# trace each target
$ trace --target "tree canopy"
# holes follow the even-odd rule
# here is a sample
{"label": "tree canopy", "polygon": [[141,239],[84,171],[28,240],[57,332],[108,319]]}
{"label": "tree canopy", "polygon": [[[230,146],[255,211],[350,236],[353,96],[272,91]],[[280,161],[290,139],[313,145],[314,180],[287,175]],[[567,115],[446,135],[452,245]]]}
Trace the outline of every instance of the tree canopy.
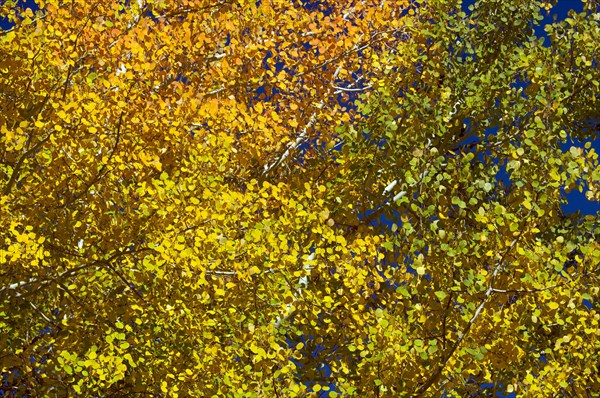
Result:
{"label": "tree canopy", "polygon": [[565,214],[561,209],[568,192],[578,189],[591,201],[600,203],[600,170],[597,150],[592,144],[600,130],[600,15],[597,4],[588,1],[583,12],[545,26],[546,41],[533,32],[554,2],[523,0],[480,0],[466,10],[459,1],[439,0],[318,0],[143,0],[131,1],[37,0],[33,9],[16,0],[1,3],[0,18],[8,27],[0,31],[0,232],[0,375],[3,389],[17,396],[303,397],[308,396],[457,396],[516,392],[518,396],[594,396],[600,392],[600,234],[599,215]]}

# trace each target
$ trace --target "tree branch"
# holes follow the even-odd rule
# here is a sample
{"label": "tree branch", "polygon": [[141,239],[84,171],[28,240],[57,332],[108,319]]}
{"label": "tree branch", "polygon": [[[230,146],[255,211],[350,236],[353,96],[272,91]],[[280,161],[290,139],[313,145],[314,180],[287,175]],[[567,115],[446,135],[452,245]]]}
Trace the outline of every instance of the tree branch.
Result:
{"label": "tree branch", "polygon": [[457,349],[468,334],[471,328],[481,313],[490,296],[494,290],[493,286],[494,281],[506,258],[519,239],[520,235],[513,240],[497,264],[494,270],[488,287],[481,302],[464,329],[460,334],[456,342],[452,345],[450,349],[442,358],[441,364],[438,368],[421,386],[417,391],[416,397],[423,396],[426,392],[441,375],[447,363]]}

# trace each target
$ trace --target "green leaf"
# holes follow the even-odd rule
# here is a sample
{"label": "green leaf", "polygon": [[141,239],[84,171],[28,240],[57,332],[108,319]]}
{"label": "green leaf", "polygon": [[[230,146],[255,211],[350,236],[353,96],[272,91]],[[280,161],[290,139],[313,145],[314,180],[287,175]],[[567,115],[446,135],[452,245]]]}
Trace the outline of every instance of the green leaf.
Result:
{"label": "green leaf", "polygon": [[446,294],[445,292],[441,291],[436,291],[435,294],[437,298],[441,301],[443,301],[447,295]]}

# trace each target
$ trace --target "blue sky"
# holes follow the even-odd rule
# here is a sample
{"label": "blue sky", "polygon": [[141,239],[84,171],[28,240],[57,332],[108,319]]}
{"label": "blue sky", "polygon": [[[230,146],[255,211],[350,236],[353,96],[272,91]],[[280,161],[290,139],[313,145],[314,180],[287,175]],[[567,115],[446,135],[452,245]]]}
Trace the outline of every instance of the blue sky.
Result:
{"label": "blue sky", "polygon": [[[600,203],[588,201],[585,197],[584,194],[577,191],[573,191],[567,194],[568,204],[562,207],[566,213],[572,213],[579,210],[583,214],[595,214],[600,211]],[[563,20],[567,17],[570,10],[574,10],[576,12],[581,12],[583,9],[583,2],[579,0],[559,0],[558,4],[551,10],[550,14],[546,16],[542,22],[543,25],[554,22],[552,21],[555,14],[558,20]],[[596,152],[600,152],[600,138],[592,141],[592,147],[595,148]],[[546,35],[541,26],[536,32],[539,35]],[[573,144],[567,144],[568,147]]]}
{"label": "blue sky", "polygon": [[[538,36],[546,36],[543,26],[556,20],[562,20],[566,18],[570,10],[580,13],[583,9],[583,2],[580,0],[559,0],[557,5],[544,17],[540,26],[535,29]],[[600,211],[600,203],[588,201],[583,193],[577,191],[573,191],[566,195],[568,203],[562,206],[565,213],[572,213],[579,211],[584,215],[591,214],[595,214]],[[32,0],[25,0],[20,3],[27,7],[36,8],[36,3]],[[600,137],[595,140],[591,141],[593,148],[600,153]],[[469,6],[475,3],[475,0],[463,0],[463,8],[466,12]],[[0,19],[0,28],[5,29],[10,27],[6,20]],[[564,145],[566,150],[572,145],[583,145],[583,143],[572,143],[570,142]]]}
{"label": "blue sky", "polygon": [[[536,35],[540,37],[547,37],[546,33],[544,29],[544,25],[553,23],[555,19],[557,21],[563,20],[568,17],[569,11],[583,12],[583,2],[580,0],[559,0],[556,6],[551,9],[549,13],[544,13],[544,18],[541,22],[540,26],[536,27]],[[583,215],[597,214],[600,210],[600,203],[587,200],[584,193],[574,190],[565,195],[568,203],[562,206],[562,210],[566,213],[574,213],[578,211]],[[563,145],[563,149],[567,150],[572,146],[584,146],[583,142],[573,142],[569,141]],[[600,153],[600,136],[594,140],[590,140],[593,148],[595,148],[596,152]],[[468,13],[468,7],[476,2],[475,0],[463,0],[463,10]],[[545,44],[550,45],[549,40]]]}
{"label": "blue sky", "polygon": [[[566,195],[568,202],[562,209],[567,213],[571,213],[579,211],[583,214],[595,214],[600,211],[600,203],[588,201],[583,194],[577,191],[573,191]],[[583,3],[579,0],[560,0],[558,3],[544,19],[541,26],[535,32],[540,36],[545,36],[543,25],[553,22],[555,14],[557,20],[561,20],[567,17],[569,11],[573,10],[577,12],[581,12],[583,8]],[[597,152],[600,152],[600,138],[591,142]],[[4,29],[9,28],[5,20],[0,19],[0,27]],[[584,143],[575,143],[569,142],[565,145],[566,149],[572,145],[582,146]],[[467,0],[463,2],[465,8],[474,3],[474,0]],[[35,7],[34,1],[28,0],[24,4],[30,7]],[[516,396],[511,394],[510,396]]]}
{"label": "blue sky", "polygon": [[[545,32],[543,29],[543,25],[552,23],[555,15],[558,20],[563,20],[568,17],[568,11],[573,10],[579,12],[583,11],[583,2],[579,0],[559,0],[558,3],[544,19],[541,26],[536,30],[536,35],[545,36]],[[563,211],[566,213],[572,213],[579,210],[583,214],[595,214],[600,211],[600,203],[590,201],[585,198],[584,194],[577,191],[573,191],[566,195],[569,203],[563,206]],[[592,147],[595,148],[596,152],[600,152],[600,138],[592,141]],[[570,147],[574,143],[567,143],[566,148]],[[581,142],[579,145],[583,145]]]}

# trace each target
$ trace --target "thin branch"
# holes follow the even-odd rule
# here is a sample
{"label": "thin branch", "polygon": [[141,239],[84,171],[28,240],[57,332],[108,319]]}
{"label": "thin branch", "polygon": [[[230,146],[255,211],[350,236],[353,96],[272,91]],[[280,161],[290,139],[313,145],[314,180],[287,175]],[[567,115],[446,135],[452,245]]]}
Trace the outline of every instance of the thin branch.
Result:
{"label": "thin branch", "polygon": [[50,324],[55,325],[57,324],[50,319],[40,310],[31,302],[28,302],[30,305],[43,319]]}
{"label": "thin branch", "polygon": [[4,189],[3,194],[7,196],[9,195],[19,175],[21,167],[22,167],[25,160],[27,158],[33,154],[49,139],[51,134],[49,135],[23,154],[18,161],[13,170],[10,178]]}
{"label": "thin branch", "polygon": [[368,86],[360,88],[346,88],[333,85],[332,86],[333,88],[340,91],[349,92],[358,92],[367,90],[372,88],[372,86]]}
{"label": "thin branch", "polygon": [[571,282],[563,282],[565,283],[556,284],[554,285],[541,288],[525,289],[499,289],[493,288],[492,291],[494,293],[533,293],[540,292],[553,289],[559,287],[563,286]]}
{"label": "thin branch", "polygon": [[418,397],[423,396],[426,392],[440,376],[445,368],[446,364],[453,355],[470,331],[477,318],[479,317],[494,289],[493,286],[495,279],[499,271],[502,267],[506,258],[514,246],[518,242],[520,235],[514,239],[506,250],[502,257],[498,262],[494,270],[488,287],[481,302],[456,341],[449,350],[442,358],[441,364],[438,368],[419,388],[415,396]]}
{"label": "thin branch", "polygon": [[[317,113],[315,110],[311,116],[308,122],[304,127],[299,135],[293,143],[291,143],[281,156],[275,161],[270,165],[265,165],[264,175],[268,175],[271,170],[280,166],[284,161],[288,157],[292,151],[299,147],[305,140],[309,129],[316,123]],[[332,77],[334,82],[337,77],[343,68],[340,64],[335,71]],[[322,109],[325,104],[323,99],[317,106],[318,109]]]}
{"label": "thin branch", "polygon": [[[35,290],[29,291],[26,293],[16,293],[16,297],[27,296],[38,292],[45,286],[53,282],[58,283],[59,280],[73,276],[78,272],[88,268],[105,264],[113,261],[122,256],[150,250],[154,250],[146,247],[144,247],[139,249],[131,251],[118,251],[106,259],[97,260],[72,268],[66,270],[54,277],[40,279],[32,278],[26,281],[22,281],[11,284],[11,285],[0,288],[0,292],[7,290],[16,290],[21,287],[34,284],[39,284]],[[72,255],[68,251],[60,250],[56,247],[52,245],[52,249],[64,253]],[[79,254],[77,257],[81,257]]]}
{"label": "thin branch", "polygon": [[126,286],[128,288],[134,292],[140,300],[146,304],[148,304],[147,302],[141,294],[136,288],[135,290],[135,285],[127,280],[123,274],[113,266],[110,262],[106,262],[106,264],[111,271],[118,276],[121,280]]}
{"label": "thin branch", "polygon": [[217,89],[215,89],[205,94],[206,96],[213,95],[225,90],[225,87],[221,87]]}
{"label": "thin branch", "polygon": [[117,149],[120,142],[121,134],[121,128],[124,112],[123,110],[119,117],[117,125],[117,134],[115,143],[111,152],[106,162],[102,165],[100,169],[94,178],[86,184],[85,188],[81,191],[79,195],[76,195],[68,201],[67,201],[63,207],[67,206],[74,202],[75,200],[80,198],[88,192],[91,187],[95,184],[102,178],[105,171],[108,165],[112,159]]}

